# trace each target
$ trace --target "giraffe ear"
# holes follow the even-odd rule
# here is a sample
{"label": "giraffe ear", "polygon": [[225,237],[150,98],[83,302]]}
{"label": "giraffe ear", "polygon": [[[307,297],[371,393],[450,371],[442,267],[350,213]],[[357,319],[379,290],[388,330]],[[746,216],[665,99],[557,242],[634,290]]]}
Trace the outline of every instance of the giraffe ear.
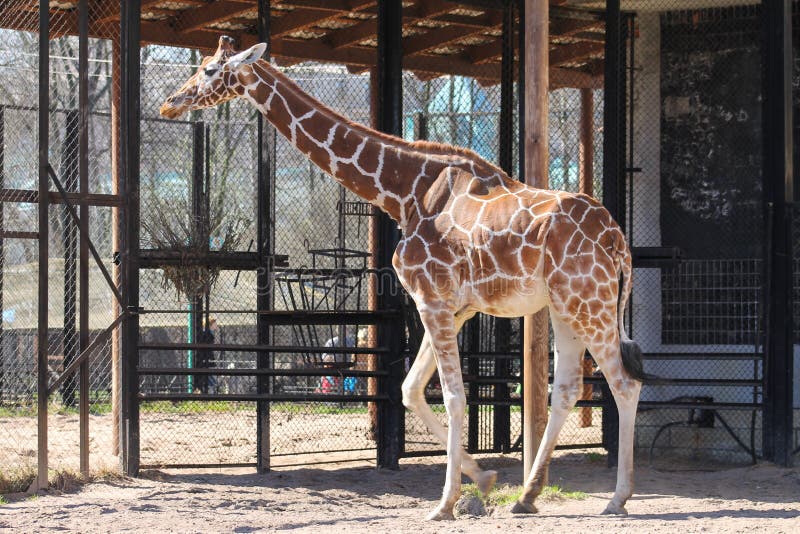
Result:
{"label": "giraffe ear", "polygon": [[250,64],[254,63],[261,58],[267,49],[267,45],[264,43],[259,43],[244,51],[230,57],[227,64],[230,68],[236,68],[242,65]]}

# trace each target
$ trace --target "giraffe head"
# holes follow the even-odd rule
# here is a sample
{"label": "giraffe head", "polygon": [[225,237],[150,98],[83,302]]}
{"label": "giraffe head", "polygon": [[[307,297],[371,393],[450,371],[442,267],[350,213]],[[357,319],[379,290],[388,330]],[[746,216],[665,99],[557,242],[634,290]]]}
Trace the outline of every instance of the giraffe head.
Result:
{"label": "giraffe head", "polygon": [[243,90],[237,92],[239,70],[245,66],[256,62],[262,57],[266,49],[266,43],[258,44],[244,51],[237,53],[233,47],[233,38],[226,36],[222,36],[215,54],[204,58],[198,70],[183,85],[179,90],[165,100],[159,111],[162,116],[173,119],[178,117],[187,111],[212,107],[228,101],[240,95]]}

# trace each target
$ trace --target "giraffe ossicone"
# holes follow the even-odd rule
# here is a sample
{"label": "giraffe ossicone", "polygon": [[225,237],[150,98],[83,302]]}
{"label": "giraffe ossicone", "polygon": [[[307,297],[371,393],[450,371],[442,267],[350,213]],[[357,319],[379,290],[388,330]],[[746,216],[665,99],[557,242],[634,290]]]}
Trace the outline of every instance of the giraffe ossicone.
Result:
{"label": "giraffe ossicone", "polygon": [[[162,115],[174,119],[189,110],[215,106],[235,98],[244,98],[262,112],[275,128],[322,170],[360,197],[384,211],[396,221],[404,234],[392,259],[400,281],[415,302],[426,332],[417,356],[403,384],[403,404],[419,416],[447,449],[447,468],[442,499],[429,519],[450,519],[459,496],[462,470],[486,493],[495,484],[496,472],[481,470],[473,458],[461,449],[461,436],[466,403],[456,336],[463,323],[478,312],[504,317],[519,317],[549,307],[555,339],[555,370],[549,419],[530,475],[515,512],[533,512],[560,429],[582,390],[582,357],[588,348],[608,381],[619,410],[619,457],[616,490],[605,512],[621,514],[633,490],[633,431],[643,372],[638,347],[625,334],[623,316],[632,285],[631,254],[621,230],[604,207],[587,195],[537,189],[520,183],[470,150],[429,142],[410,142],[352,122],[314,99],[262,57],[267,45],[260,44],[237,53],[230,38],[222,37],[215,55],[205,58],[197,71],[161,108]],[[424,399],[424,388],[436,369],[439,373],[448,419],[448,428],[441,425]]]}

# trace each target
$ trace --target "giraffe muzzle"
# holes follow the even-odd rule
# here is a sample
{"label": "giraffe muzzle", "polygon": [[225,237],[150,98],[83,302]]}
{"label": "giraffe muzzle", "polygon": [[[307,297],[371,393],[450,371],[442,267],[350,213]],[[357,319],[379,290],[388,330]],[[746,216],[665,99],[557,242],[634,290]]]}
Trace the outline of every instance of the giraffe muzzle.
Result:
{"label": "giraffe muzzle", "polygon": [[175,119],[184,113],[187,109],[186,102],[186,98],[182,95],[173,95],[166,99],[166,100],[162,105],[159,112],[163,117],[170,119]]}

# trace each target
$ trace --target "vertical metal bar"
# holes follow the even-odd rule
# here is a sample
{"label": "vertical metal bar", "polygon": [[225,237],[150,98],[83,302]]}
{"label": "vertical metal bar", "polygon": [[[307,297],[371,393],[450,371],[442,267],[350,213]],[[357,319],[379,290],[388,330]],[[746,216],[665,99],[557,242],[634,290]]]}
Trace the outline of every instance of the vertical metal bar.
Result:
{"label": "vertical metal bar", "polygon": [[[266,123],[263,116],[259,113],[257,126],[258,132],[258,199],[257,250],[260,266],[256,275],[257,287],[257,310],[269,310],[273,308],[272,277],[272,256],[274,245],[273,233],[274,221],[274,206],[272,162],[274,133]],[[270,401],[258,401],[256,405],[257,409],[257,468],[260,473],[270,470]],[[268,44],[267,58],[270,57],[271,42],[270,29],[270,0],[258,0],[258,30],[259,40]],[[265,314],[257,314],[257,338],[260,345],[268,345],[271,337],[269,319]],[[272,377],[257,376],[257,393],[271,393]],[[262,369],[271,367],[271,355],[260,351],[257,355],[257,368]]]}
{"label": "vertical metal bar", "polygon": [[[88,175],[89,169],[88,158],[89,138],[88,61],[89,17],[87,0],[79,0],[79,148],[78,152],[79,164],[80,221],[79,268],[79,352],[83,352],[89,345],[89,213],[88,198],[89,190]],[[88,358],[79,368],[79,411],[80,471],[86,475],[89,471],[89,403],[90,383],[89,368],[90,362]]]}
{"label": "vertical metal bar", "polygon": [[[620,120],[624,108],[621,104],[624,87],[621,77],[622,64],[621,60],[623,47],[621,23],[620,0],[606,0],[606,24],[604,93],[603,184],[603,203],[618,223],[625,223],[620,217],[623,208],[619,205],[620,178],[624,170],[620,166],[621,159],[624,155],[624,149],[620,144],[620,134],[622,127]],[[618,412],[609,388],[605,383],[602,387],[604,405],[602,412],[602,438],[603,446],[608,452],[608,465],[616,465],[618,444]]]}
{"label": "vertical metal bar", "polygon": [[[514,60],[515,2],[509,2],[504,9],[502,32],[500,127],[499,165],[509,176],[513,175],[513,144],[514,117],[513,113],[514,95]],[[507,452],[511,446],[510,427],[510,405],[495,405],[493,411],[493,450],[500,452]],[[511,319],[495,318],[495,350],[505,355],[511,349],[508,342],[511,332]],[[496,358],[494,362],[495,376],[500,377],[509,377],[511,360],[507,358]],[[494,385],[494,399],[500,401],[507,401],[511,398],[508,383]]]}
{"label": "vertical metal bar", "polygon": [[[78,299],[77,290],[77,225],[65,204],[61,211],[62,235],[62,245],[64,250],[63,307],[63,325],[62,329],[63,345],[63,364],[65,369],[78,356],[79,352],[77,333],[77,317],[76,308]],[[63,175],[65,189],[70,192],[76,192],[78,185],[78,153],[70,144],[70,140],[76,139],[78,132],[80,118],[78,112],[71,110],[65,114],[65,146],[62,152],[61,171]],[[61,388],[62,405],[71,407],[75,406],[75,398],[77,379],[75,375],[65,381]]]}
{"label": "vertical metal bar", "polygon": [[[197,121],[192,124],[193,138],[193,153],[191,193],[191,222],[192,232],[195,238],[202,238],[209,229],[210,215],[205,211],[204,190],[205,148],[205,123]],[[203,301],[202,295],[194,295],[190,297],[187,330],[188,328],[187,342],[192,343],[197,342],[202,331]],[[198,391],[205,394],[206,375],[189,375],[187,378],[189,394]],[[199,367],[200,351],[190,350],[186,354],[188,358],[187,367]],[[208,239],[206,239],[202,249],[207,250],[208,246]]]}
{"label": "vertical metal bar", "polygon": [[[463,332],[464,347],[466,354],[476,353],[481,350],[480,344],[481,330],[481,315],[477,314],[465,324]],[[472,404],[467,406],[467,451],[472,452],[477,451],[479,447],[480,406],[476,404]],[[481,359],[477,358],[467,358],[467,372],[470,376],[478,378],[480,372],[480,367]],[[473,380],[469,383],[467,391],[468,399],[474,402],[480,400],[480,388],[476,380]]]}
{"label": "vertical metal bar", "polygon": [[39,106],[38,129],[39,142],[38,223],[39,231],[38,254],[38,297],[37,358],[38,427],[37,444],[38,451],[37,484],[40,489],[48,486],[48,437],[47,433],[48,409],[48,277],[49,255],[49,178],[48,174],[49,132],[49,107],[50,103],[49,88],[49,0],[40,0],[39,5]]}
{"label": "vertical metal bar", "polygon": [[514,2],[509,2],[503,13],[502,36],[501,47],[502,45],[501,68],[499,133],[500,139],[498,155],[498,164],[509,176],[513,175],[513,114],[514,92],[514,39],[515,11],[513,7]]}
{"label": "vertical metal bar", "polygon": [[139,207],[140,79],[140,23],[141,7],[140,0],[120,0],[121,5],[122,91],[121,100],[123,188],[125,199],[124,247],[122,273],[122,286],[128,311],[133,312],[125,319],[122,330],[122,387],[121,428],[123,436],[122,470],[130,476],[138,475],[140,454],[139,446],[138,355],[139,320],[137,312],[139,307],[139,236],[140,214]]}
{"label": "vertical metal bar", "polygon": [[[402,4],[400,0],[379,0],[377,26],[378,53],[377,60],[378,95],[378,129],[389,134],[402,135]],[[397,324],[385,322],[378,328],[378,345],[389,347],[391,352],[383,357],[382,366],[389,374],[383,379],[384,391],[390,399],[382,402],[379,409],[377,463],[379,467],[398,469],[400,457],[404,449],[405,425],[405,410],[402,404],[401,385],[404,375],[403,355],[404,351],[403,333]],[[401,309],[402,297],[397,279],[392,267],[392,256],[400,237],[398,228],[388,216],[382,213],[379,217],[377,265],[380,273],[379,281],[382,285],[378,292],[378,306],[380,310]]]}
{"label": "vertical metal bar", "polygon": [[791,0],[776,1],[762,3],[762,22],[764,47],[763,112],[763,175],[767,222],[766,297],[763,452],[766,459],[785,466],[792,464],[792,388],[793,376],[792,266],[791,203],[794,198],[792,108],[792,83]]}
{"label": "vertical metal bar", "polygon": [[[4,308],[4,283],[5,257],[4,240],[1,235],[4,230],[4,204],[0,201],[0,402],[2,402],[5,385],[4,360],[4,337],[2,316]],[[5,137],[4,133],[5,125],[5,108],[0,105],[0,190],[5,189]]]}
{"label": "vertical metal bar", "polygon": [[[112,195],[120,195],[124,190],[121,180],[122,165],[121,156],[121,128],[120,124],[122,79],[121,66],[121,44],[119,38],[112,40],[111,79],[111,184]],[[112,334],[111,343],[111,397],[112,429],[112,442],[111,451],[113,455],[119,456],[121,441],[120,437],[121,375],[121,328],[116,328]],[[122,210],[118,207],[113,207],[111,215],[111,230],[112,248],[115,258],[119,257],[123,241],[121,222]],[[121,268],[118,261],[114,261],[112,267],[112,279],[119,285],[121,281]],[[112,298],[112,316],[117,317],[122,311],[121,304]]]}

